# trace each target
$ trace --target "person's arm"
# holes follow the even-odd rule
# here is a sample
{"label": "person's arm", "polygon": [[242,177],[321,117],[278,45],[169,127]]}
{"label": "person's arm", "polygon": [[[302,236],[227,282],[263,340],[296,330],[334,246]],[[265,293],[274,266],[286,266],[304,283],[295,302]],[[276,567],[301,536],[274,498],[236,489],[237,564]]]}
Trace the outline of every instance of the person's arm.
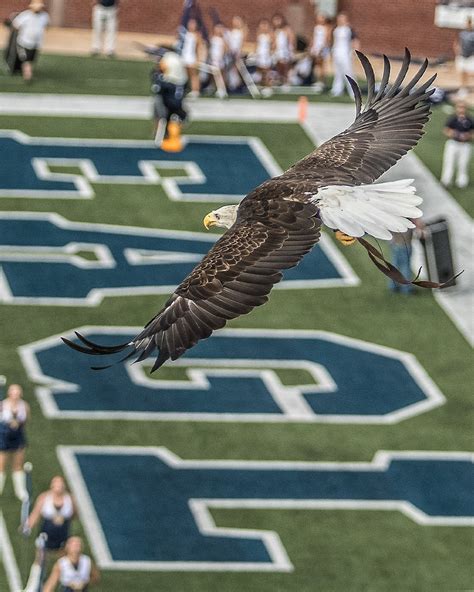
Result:
{"label": "person's arm", "polygon": [[453,138],[454,134],[454,130],[451,128],[447,126],[443,128],[443,133],[446,137],[450,139]]}
{"label": "person's arm", "polygon": [[43,587],[43,592],[54,592],[55,589],[59,581],[60,575],[60,571],[59,564],[60,563],[56,562],[47,581],[46,582]]}
{"label": "person's arm", "polygon": [[31,513],[27,520],[27,525],[30,530],[34,528],[40,518],[46,494],[45,492],[40,494],[37,499],[33,509]]}
{"label": "person's arm", "polygon": [[352,48],[353,50],[357,50],[359,51],[361,46],[360,41],[357,35],[353,29],[351,27],[352,39]]}
{"label": "person's arm", "polygon": [[24,10],[23,12],[19,13],[13,20],[11,24],[11,25],[14,29],[18,31],[24,23],[26,18],[26,15]]}
{"label": "person's arm", "polygon": [[288,33],[289,45],[292,51],[295,51],[296,47],[296,36],[292,28],[288,26]]}
{"label": "person's arm", "polygon": [[25,401],[26,413],[26,419],[25,423],[30,419],[31,415],[31,410],[30,405],[26,402]]}
{"label": "person's arm", "polygon": [[73,519],[77,517],[78,516],[77,505],[73,496],[71,494],[71,499],[73,514],[72,513],[71,519]]}
{"label": "person's arm", "polygon": [[100,573],[98,569],[94,563],[92,563],[91,569],[90,584],[92,585],[97,584],[100,580]]}

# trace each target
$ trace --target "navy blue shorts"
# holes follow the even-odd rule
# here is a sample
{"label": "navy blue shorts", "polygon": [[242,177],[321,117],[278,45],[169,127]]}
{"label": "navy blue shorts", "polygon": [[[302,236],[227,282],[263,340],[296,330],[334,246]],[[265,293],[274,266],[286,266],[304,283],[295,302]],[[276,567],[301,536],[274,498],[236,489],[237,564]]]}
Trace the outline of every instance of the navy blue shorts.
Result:
{"label": "navy blue shorts", "polygon": [[20,449],[25,448],[26,444],[26,439],[25,432],[23,426],[21,426],[17,429],[11,429],[8,425],[4,423],[0,423],[0,451],[7,452],[13,452]]}
{"label": "navy blue shorts", "polygon": [[70,520],[65,520],[62,525],[57,525],[48,519],[43,519],[43,521],[40,532],[47,534],[46,549],[51,550],[58,550],[62,548],[69,536],[70,524]]}

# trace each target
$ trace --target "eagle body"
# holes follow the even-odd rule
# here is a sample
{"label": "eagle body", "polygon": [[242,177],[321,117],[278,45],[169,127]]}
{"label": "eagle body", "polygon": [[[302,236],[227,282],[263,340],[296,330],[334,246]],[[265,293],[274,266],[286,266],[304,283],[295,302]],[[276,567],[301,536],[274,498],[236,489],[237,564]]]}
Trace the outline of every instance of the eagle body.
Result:
{"label": "eagle body", "polygon": [[[112,346],[95,344],[76,332],[79,343],[62,338],[66,344],[83,353],[99,356],[128,351],[125,359],[135,356],[135,361],[141,361],[152,355],[156,355],[152,371],[156,370],[168,359],[175,360],[198,342],[224,326],[227,321],[247,313],[266,302],[273,286],[281,280],[283,271],[298,264],[319,240],[322,225],[359,239],[363,245],[365,233],[380,239],[390,239],[393,232],[402,232],[414,226],[412,220],[423,214],[418,207],[422,200],[416,194],[411,179],[379,184],[373,183],[417,143],[429,118],[429,88],[435,77],[419,84],[428,64],[426,60],[412,78],[404,84],[410,61],[410,53],[406,50],[404,60],[394,82],[389,85],[390,61],[385,57],[382,79],[376,91],[374,72],[366,56],[357,52],[365,72],[368,89],[366,101],[363,106],[360,89],[354,80],[348,78],[354,92],[357,116],[351,126],[322,145],[282,174],[263,183],[248,194],[238,205],[221,207],[204,218],[205,227],[216,225],[227,229],[201,261],[179,285],[163,307],[131,342]],[[366,247],[372,260],[376,249]]]}

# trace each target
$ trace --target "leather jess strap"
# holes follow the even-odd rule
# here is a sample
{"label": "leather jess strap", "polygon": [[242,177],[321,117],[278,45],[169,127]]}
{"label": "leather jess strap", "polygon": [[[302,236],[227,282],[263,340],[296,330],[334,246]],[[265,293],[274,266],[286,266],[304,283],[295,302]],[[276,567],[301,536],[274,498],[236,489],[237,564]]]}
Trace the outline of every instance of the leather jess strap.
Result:
{"label": "leather jess strap", "polygon": [[370,258],[377,268],[386,276],[399,284],[408,285],[415,285],[422,288],[441,289],[452,285],[454,280],[461,275],[463,271],[460,272],[443,283],[421,280],[418,279],[421,272],[421,266],[413,280],[409,280],[405,278],[398,268],[385,259],[384,254],[363,238],[357,238],[358,242],[366,249]]}

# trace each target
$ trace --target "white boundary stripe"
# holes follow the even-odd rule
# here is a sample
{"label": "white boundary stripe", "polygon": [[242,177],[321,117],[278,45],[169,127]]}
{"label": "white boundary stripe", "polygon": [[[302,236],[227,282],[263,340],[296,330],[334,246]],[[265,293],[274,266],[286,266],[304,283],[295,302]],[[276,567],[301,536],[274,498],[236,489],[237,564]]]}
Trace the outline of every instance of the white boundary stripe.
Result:
{"label": "white boundary stripe", "polygon": [[[32,247],[19,247],[0,244],[0,303],[24,305],[87,306],[94,307],[99,305],[106,296],[116,296],[167,294],[175,290],[176,285],[105,288],[92,289],[85,298],[25,297],[15,297],[12,293],[6,277],[1,268],[1,262],[6,260],[37,261],[42,248]],[[162,238],[187,239],[208,243],[210,249],[220,236],[194,232],[151,229],[141,227],[75,222],[71,222],[57,213],[25,212],[0,212],[0,219],[6,219],[46,221],[61,229],[76,231],[97,232],[115,234],[128,234],[153,238]],[[316,248],[321,248],[329,260],[340,274],[341,278],[306,280],[284,280],[273,289],[281,290],[359,286],[360,280],[344,257],[334,245],[329,237],[323,234]],[[104,245],[74,242],[57,249],[58,253],[50,253],[55,249],[44,247],[49,255],[40,257],[45,262],[67,262],[80,268],[115,268],[115,262],[109,249]],[[97,261],[88,261],[73,254],[85,249],[94,250]],[[130,249],[126,249],[123,253],[131,264],[145,264],[143,258],[137,263],[137,256],[130,257]],[[39,253],[32,253],[33,249]],[[184,254],[184,259],[189,255]],[[199,261],[203,255],[199,255]]]}
{"label": "white boundary stripe", "polygon": [[[413,151],[404,157],[381,178],[382,181],[391,181],[403,178],[414,178],[418,193],[424,199],[422,207],[426,221],[440,217],[448,220],[451,231],[450,235],[456,271],[465,270],[457,280],[457,285],[452,288],[434,291],[435,299],[470,345],[474,346],[474,316],[472,312],[474,308],[474,267],[472,255],[472,248],[474,232],[472,219],[422,162]],[[354,109],[352,105],[331,105],[320,104],[308,106],[308,118],[303,127],[315,145],[319,145],[343,129],[353,121]]]}
{"label": "white boundary stripe", "polygon": [[269,499],[189,499],[189,506],[199,531],[204,536],[232,537],[260,539],[271,559],[271,563],[251,562],[247,563],[229,562],[190,562],[114,561],[105,536],[76,459],[76,454],[154,455],[171,467],[182,469],[211,469],[312,471],[358,471],[385,472],[393,460],[450,460],[474,462],[474,454],[466,452],[411,451],[396,452],[378,450],[371,462],[317,462],[217,460],[184,460],[165,447],[103,446],[57,446],[58,457],[77,501],[80,515],[97,562],[102,568],[116,570],[159,571],[275,571],[288,572],[294,569],[278,534],[274,531],[218,527],[209,510],[218,508],[237,509],[329,510],[352,510],[399,511],[419,525],[428,526],[474,526],[474,518],[469,516],[463,517],[429,516],[409,502],[397,500],[339,500],[323,499],[319,500]]}
{"label": "white boundary stripe", "polygon": [[[18,352],[30,380],[40,385],[36,389],[36,394],[44,415],[49,418],[100,420],[118,419],[140,421],[188,421],[253,422],[276,423],[285,422],[355,424],[394,424],[443,405],[447,400],[413,354],[324,331],[252,329],[222,329],[214,335],[214,339],[221,337],[269,337],[274,339],[315,338],[396,359],[402,363],[425,395],[426,399],[385,415],[317,415],[305,402],[301,394],[307,392],[334,392],[334,382],[325,368],[313,369],[319,385],[303,385],[299,388],[293,387],[288,388],[291,403],[282,406],[281,399],[286,397],[286,388],[272,374],[269,381],[268,371],[263,377],[275,392],[274,397],[284,412],[280,414],[184,413],[118,411],[63,411],[59,409],[54,398],[56,392],[77,392],[78,385],[56,379],[43,373],[36,356],[37,352],[59,344],[60,336],[74,337],[73,331],[56,335],[19,347]],[[172,364],[183,367],[204,366],[219,368],[219,375],[235,376],[238,369],[247,368],[269,369],[288,366],[288,360],[217,360],[203,359],[177,360]],[[87,326],[76,329],[86,335],[91,333],[107,335],[134,334],[142,329],[135,327],[102,327]],[[134,370],[129,371],[130,379],[144,386],[144,379]],[[174,388],[182,388],[182,381],[174,381]],[[200,380],[211,372],[201,370]],[[146,384],[151,388],[160,388]]]}
{"label": "white boundary stripe", "polygon": [[[422,179],[423,185],[428,184],[425,191],[421,192],[425,200],[424,209],[426,217],[442,215],[448,217],[455,232],[452,236],[457,264],[460,269],[470,270],[458,279],[458,287],[435,294],[436,300],[468,342],[474,345],[474,318],[472,314],[473,301],[472,258],[468,246],[472,244],[472,220],[447,191],[443,189],[430,172],[414,154],[409,154],[389,173],[389,177],[394,173],[401,178],[411,178]],[[136,119],[149,119],[147,108],[151,99],[138,99],[134,97],[121,97],[62,95],[32,95],[0,93],[0,112],[24,115],[118,117]],[[297,106],[295,102],[277,101],[252,101],[230,100],[225,102],[201,99],[191,104],[191,119],[199,121],[297,122]],[[342,130],[346,124],[350,124],[354,116],[353,105],[308,104],[308,120],[303,127],[316,145]],[[404,171],[405,167],[411,168],[416,165],[416,175]]]}
{"label": "white boundary stripe", "polygon": [[10,590],[10,592],[21,592],[23,589],[20,573],[13,550],[1,509],[0,512],[0,559],[2,560]]}
{"label": "white boundary stripe", "polygon": [[[95,193],[91,183],[106,184],[161,185],[170,200],[192,202],[239,202],[244,195],[220,194],[183,193],[178,183],[197,184],[205,184],[206,178],[199,166],[194,161],[183,161],[159,160],[159,154],[153,141],[142,140],[65,138],[43,137],[34,137],[18,130],[0,130],[0,138],[11,138],[23,145],[55,146],[102,147],[117,148],[121,147],[136,148],[149,148],[156,152],[157,158],[150,160],[138,160],[137,164],[142,176],[136,175],[100,175],[93,161],[85,158],[33,157],[31,163],[38,178],[43,180],[69,182],[75,186],[75,190],[46,190],[0,189],[0,198],[94,199]],[[183,137],[183,144],[204,143],[213,143],[248,146],[271,178],[283,172],[259,137],[244,136],[191,135]],[[81,174],[51,172],[50,166],[74,166],[80,168]],[[157,169],[183,169],[186,174],[173,177],[160,175]]]}
{"label": "white boundary stripe", "polygon": [[[86,117],[140,119],[149,120],[152,116],[152,98],[142,98],[122,96],[70,95],[44,94],[27,95],[19,93],[0,93],[0,113],[7,115],[33,115],[51,117]],[[249,121],[270,123],[281,122],[297,122],[297,104],[293,101],[282,101],[274,102],[262,100],[256,101],[248,101],[236,99],[230,99],[225,102],[212,99],[201,99],[186,103],[190,116],[190,121]]]}

